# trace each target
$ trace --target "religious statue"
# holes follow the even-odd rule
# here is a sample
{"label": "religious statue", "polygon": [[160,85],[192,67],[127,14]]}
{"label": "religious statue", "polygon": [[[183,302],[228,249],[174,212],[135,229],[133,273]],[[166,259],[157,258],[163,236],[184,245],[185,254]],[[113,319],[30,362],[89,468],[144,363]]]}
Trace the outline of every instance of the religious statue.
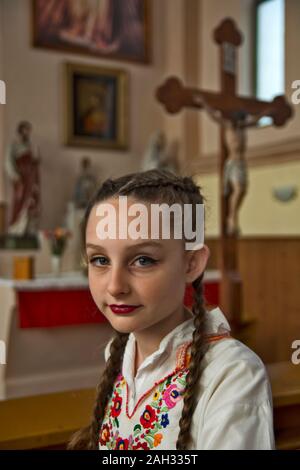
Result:
{"label": "religious statue", "polygon": [[30,138],[32,129],[32,125],[26,121],[21,121],[17,127],[17,138],[9,147],[6,158],[6,172],[12,184],[12,205],[10,218],[8,222],[8,234],[20,237],[32,236],[36,236],[38,231],[38,226],[41,209],[40,204],[40,179],[39,174],[40,156],[39,149],[33,146]]}
{"label": "religious statue", "polygon": [[73,198],[76,209],[85,209],[90,199],[93,195],[96,190],[97,186],[97,180],[94,175],[89,157],[83,157],[81,161],[81,170],[80,174],[77,179],[75,186],[74,194]]}
{"label": "religious statue", "polygon": [[174,173],[175,174],[179,174],[180,167],[179,162],[179,142],[176,138],[175,140],[171,141],[168,147],[165,160],[162,163],[162,168],[170,171]]}
{"label": "religious statue", "polygon": [[178,157],[178,142],[176,141],[172,142],[167,149],[167,142],[165,134],[161,131],[157,131],[151,136],[150,142],[143,159],[141,168],[143,172],[152,169],[166,169],[176,174],[179,170]]}
{"label": "religious statue", "polygon": [[223,126],[226,151],[227,155],[225,162],[223,173],[223,194],[228,202],[228,210],[226,222],[226,231],[227,235],[238,235],[240,231],[238,224],[238,212],[248,190],[248,175],[246,159],[246,151],[247,137],[246,128],[257,126],[259,120],[265,115],[272,116],[272,111],[265,111],[254,115],[250,115],[246,112],[242,110],[236,111],[232,111],[228,117],[223,117],[221,111],[214,109],[207,104],[203,98],[197,97],[197,102],[202,104],[203,107],[214,121]]}

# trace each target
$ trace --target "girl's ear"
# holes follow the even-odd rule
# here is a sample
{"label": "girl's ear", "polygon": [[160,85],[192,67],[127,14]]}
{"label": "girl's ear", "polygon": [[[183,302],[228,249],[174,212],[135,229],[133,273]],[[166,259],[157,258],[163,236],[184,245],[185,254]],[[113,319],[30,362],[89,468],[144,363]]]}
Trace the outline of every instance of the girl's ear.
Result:
{"label": "girl's ear", "polygon": [[186,283],[191,283],[201,275],[205,269],[210,255],[210,251],[207,245],[203,245],[202,249],[187,251],[186,254],[186,269],[185,271]]}

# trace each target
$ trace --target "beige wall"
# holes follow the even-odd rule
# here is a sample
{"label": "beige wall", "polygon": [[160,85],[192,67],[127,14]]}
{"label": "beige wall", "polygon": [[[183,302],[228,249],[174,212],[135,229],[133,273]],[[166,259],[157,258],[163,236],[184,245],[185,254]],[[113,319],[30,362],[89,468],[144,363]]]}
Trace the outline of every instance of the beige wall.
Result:
{"label": "beige wall", "polygon": [[[165,44],[162,45],[165,51],[165,60],[162,81],[171,76],[175,76],[181,80],[186,86],[194,86],[199,84],[199,79],[201,63],[200,58],[200,48],[202,25],[201,0],[164,0],[161,4],[163,8],[161,12],[165,17]],[[199,152],[200,122],[200,114],[193,110],[183,109],[180,113],[172,114],[164,113],[163,122],[164,129],[169,140],[177,140],[179,144],[179,157],[181,169],[184,174],[189,172],[189,165],[193,158],[197,158]]]}
{"label": "beige wall", "polygon": [[[241,231],[243,235],[300,235],[300,203],[299,196],[289,203],[280,203],[272,197],[272,188],[287,185],[295,185],[300,195],[300,165],[297,161],[300,156],[300,106],[292,105],[294,110],[294,117],[284,128],[267,128],[256,130],[249,130],[248,137],[248,150],[253,153],[263,151],[263,155],[268,155],[268,150],[273,152],[279,144],[283,152],[277,156],[280,162],[284,156],[292,151],[294,161],[263,166],[250,166],[249,171],[249,179],[250,183],[249,192],[241,209],[240,216]],[[252,42],[252,32],[249,17],[254,0],[229,0],[222,3],[222,9],[218,0],[202,0],[202,14],[200,20],[202,27],[202,36],[200,58],[201,64],[200,85],[202,89],[219,90],[218,49],[214,44],[211,37],[212,30],[224,16],[231,16],[236,20],[245,37],[244,44],[240,47],[239,60],[239,78],[238,91],[242,94],[252,94],[253,85],[251,78],[253,72],[251,64]],[[291,85],[293,81],[300,78],[300,57],[298,53],[299,35],[298,19],[300,15],[300,2],[296,0],[287,0],[286,6],[286,97],[291,103]],[[219,236],[219,188],[217,174],[200,174],[197,180],[203,188],[204,195],[208,198],[206,217],[206,232],[208,236]],[[201,113],[199,128],[200,139],[199,158],[217,153],[219,143],[217,126]]]}
{"label": "beige wall", "polygon": [[[219,78],[219,51],[212,38],[212,32],[223,18],[228,16],[233,17],[244,36],[244,41],[239,52],[239,71],[237,87],[238,94],[253,96],[254,89],[253,76],[253,10],[254,0],[225,0],[220,8],[220,0],[192,0],[185,2],[178,0],[172,1],[172,10],[170,6],[170,0],[166,0],[165,5],[167,5],[165,12],[169,14],[166,21],[166,37],[173,39],[165,45],[166,53],[165,75],[176,75],[190,86],[197,86],[202,89],[219,91],[220,87]],[[184,162],[196,161],[204,157],[217,153],[219,149],[219,134],[218,127],[203,112],[185,111],[175,115],[164,117],[165,128],[169,135],[180,138]],[[284,128],[265,128],[257,130],[249,130],[248,135],[249,150],[254,154],[261,151],[267,156],[269,149],[273,151],[277,144],[281,144],[284,155],[286,145],[286,152],[300,148],[299,130],[300,124],[300,106],[293,106],[294,112],[294,118]],[[291,86],[292,82],[300,77],[300,61],[297,49],[298,28],[297,23],[300,13],[300,2],[296,0],[289,0],[286,4],[286,97],[290,102],[292,93]],[[194,121],[191,126],[189,118],[192,114]],[[297,154],[292,158],[297,159]]]}
{"label": "beige wall", "polygon": [[[165,40],[164,15],[160,14],[161,4],[160,0],[153,0],[153,62],[149,65],[139,65],[116,61],[94,59],[83,55],[59,53],[31,47],[30,6],[32,0],[1,0],[3,15],[3,39],[4,45],[3,66],[7,88],[7,100],[5,124],[5,147],[14,135],[16,123],[21,119],[29,119],[34,125],[34,136],[41,148],[43,161],[42,168],[42,199],[44,210],[42,222],[43,228],[50,227],[61,222],[67,202],[72,194],[74,182],[79,166],[80,157],[86,153],[91,156],[101,180],[109,176],[116,176],[139,168],[140,160],[151,133],[163,125],[163,111],[154,99],[155,86],[161,81]],[[70,148],[63,146],[63,72],[62,68],[65,61],[126,69],[130,75],[130,148],[128,152],[123,152]]]}
{"label": "beige wall", "polygon": [[[253,84],[251,79],[253,72],[251,58],[253,33],[249,19],[254,0],[228,0],[222,3],[222,9],[218,0],[202,0],[202,15],[200,20],[203,25],[201,56],[201,88],[218,91],[220,87],[219,80],[219,74],[218,49],[212,40],[212,31],[222,18],[229,16],[235,19],[244,36],[244,42],[239,49],[239,71],[238,92],[242,94],[251,95],[253,91]],[[300,2],[296,0],[287,0],[286,5],[286,93],[287,99],[291,101],[291,83],[300,77],[300,60],[297,52],[298,32],[299,28],[297,23],[300,13]],[[288,126],[281,128],[266,128],[258,131],[254,130],[249,130],[249,148],[263,146],[299,137],[300,115],[300,106],[294,106],[295,116]],[[204,154],[216,153],[218,149],[218,130],[216,125],[205,116],[201,116],[201,127],[202,143],[200,153]]]}
{"label": "beige wall", "polygon": [[[249,173],[249,192],[244,201],[240,213],[240,224],[242,236],[279,236],[284,235],[299,236],[300,230],[300,200],[299,196],[300,192],[300,162],[290,162],[285,164],[280,164],[272,166],[263,166],[250,168]],[[214,174],[208,175],[198,176],[196,179],[203,189],[203,193],[207,199],[206,208],[206,236],[219,236],[219,201],[215,196],[218,192],[218,177]],[[286,203],[281,202],[273,198],[273,188],[292,185],[298,189],[298,197]]]}
{"label": "beige wall", "polygon": [[[4,184],[2,167],[4,148],[4,115],[5,105],[0,105],[0,205],[4,198]],[[2,11],[3,7],[2,3],[0,1],[0,79],[4,81],[3,58],[3,33],[2,35],[3,29],[3,15]],[[1,225],[1,220],[0,223]]]}
{"label": "beige wall", "polygon": [[[218,49],[212,39],[212,31],[225,16],[233,17],[246,37],[239,56],[239,78],[238,91],[243,94],[252,94],[252,25],[249,19],[254,0],[226,0],[220,8],[220,0],[152,0],[153,12],[153,62],[148,66],[105,60],[96,60],[79,55],[73,55],[31,48],[30,43],[30,0],[1,0],[3,22],[2,41],[4,45],[2,70],[7,84],[8,99],[5,109],[5,145],[13,138],[15,125],[19,119],[27,118],[33,122],[36,138],[41,147],[43,156],[42,178],[44,214],[42,224],[44,228],[61,222],[67,203],[71,196],[80,158],[84,154],[91,155],[101,179],[139,169],[140,160],[151,133],[160,126],[165,130],[169,139],[180,139],[180,154],[183,170],[189,167],[187,162],[218,152],[218,128],[204,114],[186,110],[176,115],[169,116],[154,99],[155,88],[168,76],[176,75],[186,83],[210,90],[219,90]],[[130,134],[131,146],[129,152],[93,151],[86,149],[67,148],[62,145],[63,101],[62,64],[66,61],[124,68],[129,71],[131,77],[130,104]],[[256,215],[262,206],[261,198],[268,193],[283,172],[286,184],[292,184],[299,171],[291,163],[267,167],[250,167],[251,188],[241,212],[242,232],[246,234],[296,233],[298,200],[280,206],[280,211],[287,222],[284,228],[277,226],[278,203],[270,199],[267,204],[271,219],[258,217],[263,223],[256,223]],[[286,4],[286,95],[291,98],[291,81],[300,78],[300,59],[297,53],[298,31],[297,19],[300,15],[300,1],[290,0]],[[285,143],[291,143],[299,149],[300,105],[295,107],[295,118],[283,129],[249,130],[249,150]],[[198,176],[211,201],[210,222],[208,221],[208,234],[218,234],[218,215],[214,208],[218,206],[218,187],[216,174]],[[4,188],[0,178],[0,199]],[[295,221],[289,224],[290,216]],[[299,157],[296,150],[294,158]],[[264,190],[261,182],[265,182]],[[255,206],[255,214],[251,213]]]}
{"label": "beige wall", "polygon": [[[184,46],[185,33],[184,16],[185,9],[184,0],[166,0],[165,2],[161,2],[164,10],[162,12],[165,18],[165,25],[166,43],[161,45],[165,50],[164,76],[161,78],[160,83],[162,83],[166,77],[174,75],[178,77],[183,81],[185,77],[184,54],[185,53]],[[182,153],[184,153],[184,147],[185,143],[184,134],[184,113],[179,113],[174,115],[170,115],[164,112],[164,127],[169,138],[170,139],[179,139]]]}

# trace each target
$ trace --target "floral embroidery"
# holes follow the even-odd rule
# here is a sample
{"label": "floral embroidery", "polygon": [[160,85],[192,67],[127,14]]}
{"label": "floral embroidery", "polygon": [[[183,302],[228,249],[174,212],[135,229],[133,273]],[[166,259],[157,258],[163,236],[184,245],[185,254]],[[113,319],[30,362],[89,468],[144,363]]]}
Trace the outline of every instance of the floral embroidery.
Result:
{"label": "floral embroidery", "polygon": [[176,404],[181,398],[181,395],[182,393],[175,384],[171,384],[166,390],[163,395],[163,398],[165,402],[169,409],[173,408]]}
{"label": "floral embroidery", "polygon": [[[115,382],[113,395],[108,402],[99,435],[99,443],[103,446],[110,450],[149,450],[160,445],[164,436],[164,430],[170,426],[176,424],[170,422],[169,410],[174,409],[183,398],[186,385],[186,377],[189,371],[188,367],[191,359],[191,355],[188,349],[192,342],[188,342],[181,345],[178,349],[176,357],[176,367],[173,373],[153,386],[152,389],[145,393],[138,402],[130,417],[128,410],[128,402],[124,403],[123,397],[127,395],[128,399],[128,387],[123,375],[119,373]],[[120,436],[118,416],[123,412],[129,420],[133,417],[135,411],[153,389],[150,403],[145,405],[137,423],[134,427],[132,433],[126,437]],[[213,342],[231,336],[227,333],[222,335],[211,335],[206,341]]]}
{"label": "floral embroidery", "polygon": [[154,437],[154,447],[156,447],[160,444],[163,437],[163,435],[159,433],[157,434],[155,434]]}
{"label": "floral embroidery", "polygon": [[132,446],[132,450],[138,450],[140,449],[145,450],[149,450],[148,444],[144,442],[138,442],[137,444]]}
{"label": "floral embroidery", "polygon": [[129,441],[128,439],[124,439],[118,438],[116,444],[116,450],[128,450],[129,446]]}
{"label": "floral embroidery", "polygon": [[191,360],[191,354],[189,353],[187,353],[186,358],[186,364],[189,365]]}
{"label": "floral embroidery", "polygon": [[112,415],[112,416],[116,418],[120,414],[121,410],[122,402],[122,398],[116,391],[116,393],[113,399],[113,406],[111,411]]}
{"label": "floral embroidery", "polygon": [[176,370],[173,375],[169,376],[159,384],[152,395],[150,403],[145,404],[139,417],[138,424],[135,424],[133,431],[130,435],[125,437],[120,435],[118,417],[124,408],[124,401],[122,397],[125,387],[125,379],[119,374],[116,380],[113,396],[108,403],[99,436],[99,441],[102,446],[106,446],[110,450],[147,450],[159,447],[164,438],[164,431],[170,424],[169,410],[174,408],[180,400],[182,400],[186,383],[185,379],[188,369],[183,370]]}
{"label": "floral embroidery", "polygon": [[153,428],[153,422],[157,421],[157,417],[156,416],[155,411],[151,406],[147,405],[146,408],[142,414],[142,415],[140,418],[140,422],[144,428]]}
{"label": "floral embroidery", "polygon": [[164,428],[168,426],[169,424],[168,414],[164,414],[162,415],[161,424],[163,428]]}
{"label": "floral embroidery", "polygon": [[106,444],[109,440],[110,433],[110,429],[108,425],[106,424],[105,423],[101,430],[100,434],[100,438],[99,440],[101,444],[102,445],[106,445]]}

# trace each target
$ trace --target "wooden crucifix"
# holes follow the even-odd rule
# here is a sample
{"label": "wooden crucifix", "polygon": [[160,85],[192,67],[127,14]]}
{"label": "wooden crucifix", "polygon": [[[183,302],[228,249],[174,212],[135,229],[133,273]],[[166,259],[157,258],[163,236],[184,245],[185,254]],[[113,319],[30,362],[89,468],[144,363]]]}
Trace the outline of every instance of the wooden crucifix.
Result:
{"label": "wooden crucifix", "polygon": [[161,86],[156,90],[156,97],[164,106],[169,113],[177,113],[183,108],[187,107],[205,110],[216,121],[220,124],[220,141],[221,147],[219,165],[219,171],[221,219],[221,234],[220,267],[221,271],[220,304],[222,309],[229,319],[234,329],[239,329],[243,323],[241,318],[242,310],[242,282],[238,271],[237,242],[239,233],[238,224],[238,211],[247,191],[247,179],[245,158],[246,144],[246,131],[248,127],[255,126],[262,117],[269,116],[275,126],[283,126],[292,115],[292,109],[283,96],[278,96],[271,102],[261,101],[254,98],[236,95],[237,81],[237,48],[241,45],[243,38],[232,19],[226,17],[214,31],[214,39],[220,49],[220,73],[221,89],[219,93],[185,87],[176,77],[171,77]]}

